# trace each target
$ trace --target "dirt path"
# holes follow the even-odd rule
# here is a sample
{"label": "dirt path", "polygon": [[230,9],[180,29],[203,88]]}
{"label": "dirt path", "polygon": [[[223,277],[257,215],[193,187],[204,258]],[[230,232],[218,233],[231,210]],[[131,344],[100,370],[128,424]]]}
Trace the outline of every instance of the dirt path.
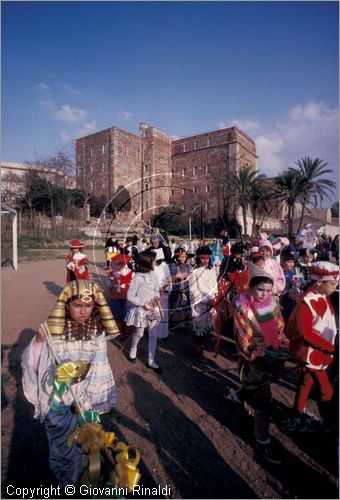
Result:
{"label": "dirt path", "polygon": [[[336,444],[329,434],[314,434],[288,435],[281,432],[274,422],[271,426],[271,431],[280,446],[284,463],[279,467],[265,464],[253,453],[252,418],[225,398],[227,387],[236,387],[238,383],[234,342],[227,335],[223,336],[220,355],[216,358],[208,351],[209,362],[206,366],[193,361],[191,337],[172,330],[168,340],[159,344],[157,360],[164,369],[164,374],[160,376],[145,368],[147,340],[142,340],[137,365],[130,365],[125,356],[129,343],[125,347],[119,342],[110,342],[108,349],[117,387],[117,408],[103,420],[106,430],[114,430],[120,439],[139,448],[142,456],[140,467],[142,478],[140,484],[146,487],[170,485],[171,498],[338,498],[336,483],[337,468]],[[20,359],[22,351],[31,339],[38,324],[46,318],[65,282],[64,261],[56,259],[47,261],[21,263],[17,272],[8,267],[2,269],[2,466],[3,494],[6,498],[6,485],[30,487],[55,484],[48,467],[47,446],[43,425],[32,419],[32,408],[22,395]],[[292,405],[298,372],[291,370],[273,387],[279,415]],[[92,276],[95,281],[103,280],[103,253],[96,252],[91,264],[91,271],[95,271],[94,261],[98,262],[97,271]],[[310,408],[315,411],[315,404],[312,400]]]}

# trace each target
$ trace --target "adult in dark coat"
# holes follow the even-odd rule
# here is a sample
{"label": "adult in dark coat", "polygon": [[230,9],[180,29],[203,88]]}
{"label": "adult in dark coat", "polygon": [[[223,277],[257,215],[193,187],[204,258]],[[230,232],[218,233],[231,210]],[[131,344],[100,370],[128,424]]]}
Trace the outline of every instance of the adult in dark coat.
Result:
{"label": "adult in dark coat", "polygon": [[163,249],[164,257],[167,264],[171,263],[171,249],[164,237],[164,236],[159,233],[155,234],[151,234],[151,245],[147,250],[152,251],[150,250],[155,250],[159,248]]}

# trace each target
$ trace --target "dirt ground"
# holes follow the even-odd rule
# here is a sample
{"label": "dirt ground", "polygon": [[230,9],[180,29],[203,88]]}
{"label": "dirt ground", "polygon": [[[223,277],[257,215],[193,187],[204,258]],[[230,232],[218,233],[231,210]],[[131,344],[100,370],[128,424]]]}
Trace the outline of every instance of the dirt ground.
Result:
{"label": "dirt ground", "polygon": [[[142,476],[140,483],[143,487],[170,486],[170,494],[164,497],[180,498],[338,498],[337,479],[337,439],[329,433],[297,434],[282,433],[275,422],[292,406],[298,373],[291,364],[273,389],[276,411],[270,428],[283,459],[281,467],[266,464],[255,454],[252,434],[253,422],[251,415],[228,400],[226,394],[229,387],[238,387],[237,358],[231,335],[226,331],[222,337],[220,354],[214,358],[212,338],[207,353],[209,360],[207,364],[198,363],[192,356],[192,340],[189,334],[170,329],[169,339],[158,344],[157,362],[165,369],[161,376],[146,368],[147,338],[141,341],[136,365],[131,365],[126,358],[130,340],[124,345],[118,341],[109,341],[108,352],[117,387],[117,408],[103,419],[106,430],[113,430],[121,440],[139,448],[142,458],[139,466]],[[65,282],[64,262],[59,258],[49,260],[20,263],[17,273],[8,266],[2,269],[2,496],[9,498],[5,490],[9,484],[18,487],[48,486],[56,483],[48,467],[48,448],[43,425],[33,419],[33,409],[22,394],[20,358],[22,352],[33,336],[36,328],[46,318]],[[105,285],[102,252],[96,251],[91,260],[92,279]],[[315,402],[311,399],[309,409],[317,413]]]}

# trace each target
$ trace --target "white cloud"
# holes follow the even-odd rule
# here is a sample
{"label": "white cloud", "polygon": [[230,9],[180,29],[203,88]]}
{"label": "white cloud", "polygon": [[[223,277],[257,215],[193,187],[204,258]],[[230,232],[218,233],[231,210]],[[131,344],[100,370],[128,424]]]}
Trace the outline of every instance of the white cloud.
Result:
{"label": "white cloud", "polygon": [[60,134],[61,138],[64,143],[68,143],[72,141],[72,137],[71,136],[68,132],[63,130],[63,131],[60,132]]}
{"label": "white cloud", "polygon": [[257,166],[261,173],[266,175],[271,176],[275,175],[285,168],[283,153],[284,143],[281,137],[280,137],[274,133],[273,134],[261,135],[255,138],[257,154],[259,158]]}
{"label": "white cloud", "polygon": [[36,85],[37,89],[43,92],[46,92],[50,90],[50,88],[46,83],[42,82],[40,82],[40,83]]}
{"label": "white cloud", "polygon": [[83,123],[82,126],[82,128],[78,130],[76,136],[79,137],[85,136],[95,132],[96,128],[96,123],[93,119],[92,121]]}
{"label": "white cloud", "polygon": [[218,124],[218,128],[221,129],[236,126],[248,134],[252,136],[256,133],[258,133],[261,128],[261,124],[257,121],[253,119],[249,118],[243,120],[241,119],[233,119],[228,125],[225,121],[221,120],[220,120]]}
{"label": "white cloud", "polygon": [[56,104],[53,98],[51,97],[46,96],[46,97],[39,100],[39,103],[45,110],[50,111],[55,111],[56,109]]}
{"label": "white cloud", "polygon": [[252,136],[256,133],[258,133],[261,128],[261,124],[257,121],[253,119],[244,119],[246,120],[238,119],[234,119],[228,126],[228,127],[232,126],[236,126],[248,134]]}
{"label": "white cloud", "polygon": [[78,109],[66,104],[67,105],[62,105],[55,115],[56,118],[69,123],[75,123],[80,121],[85,118],[86,118],[87,114],[87,111],[82,109]]}
{"label": "white cloud", "polygon": [[134,115],[130,112],[126,111],[120,111],[117,116],[118,119],[120,120],[124,120],[126,121],[132,118],[133,116]]}
{"label": "white cloud", "polygon": [[42,82],[41,82],[35,86],[35,88],[38,92],[40,94],[40,98],[39,103],[45,110],[50,111],[55,111],[57,107],[55,101],[52,96],[51,93],[51,89],[46,83]]}
{"label": "white cloud", "polygon": [[80,95],[82,94],[78,91],[74,89],[74,88],[67,84],[63,84],[63,87],[69,92],[74,95]]}
{"label": "white cloud", "polygon": [[299,105],[292,108],[282,120],[277,122],[273,130],[269,133],[262,133],[254,138],[257,148],[259,171],[268,175],[276,175],[285,169],[294,165],[295,161],[305,156],[319,158],[328,163],[328,167],[334,171],[333,179],[335,179],[338,166],[338,110],[323,103],[310,102],[305,105]]}

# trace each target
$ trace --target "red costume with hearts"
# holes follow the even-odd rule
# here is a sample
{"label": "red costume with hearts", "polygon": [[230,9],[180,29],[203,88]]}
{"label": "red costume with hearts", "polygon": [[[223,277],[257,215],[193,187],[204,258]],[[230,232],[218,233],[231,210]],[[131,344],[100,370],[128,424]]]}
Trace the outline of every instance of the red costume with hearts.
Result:
{"label": "red costume with hearts", "polygon": [[[311,388],[315,382],[319,390],[321,404],[329,402],[334,392],[325,369],[332,363],[336,333],[336,326],[334,312],[330,303],[325,295],[320,293],[312,284],[305,294],[296,305],[289,319],[286,334],[289,339],[291,352],[299,359],[306,363],[303,369],[294,405],[295,409],[299,414],[303,413]],[[317,262],[312,269],[312,279],[325,281],[338,278],[338,267],[330,263]]]}
{"label": "red costume with hearts", "polygon": [[322,370],[328,367],[332,360],[332,357],[330,353],[334,351],[334,344],[336,333],[336,327],[333,309],[325,296],[310,288],[303,297],[297,304],[292,313],[292,319],[288,322],[287,335],[290,341],[290,350],[295,356],[305,362],[307,367],[316,370]]}

